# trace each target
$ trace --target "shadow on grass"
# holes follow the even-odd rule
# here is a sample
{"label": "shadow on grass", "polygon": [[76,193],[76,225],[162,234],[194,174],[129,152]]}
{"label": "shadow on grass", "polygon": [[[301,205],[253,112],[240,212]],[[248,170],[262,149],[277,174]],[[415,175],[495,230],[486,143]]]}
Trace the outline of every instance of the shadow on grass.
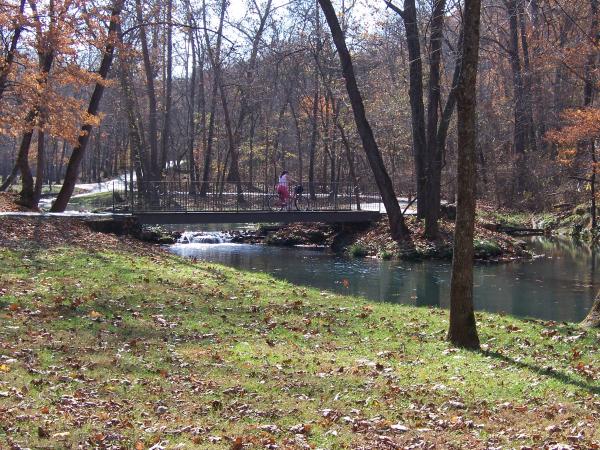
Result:
{"label": "shadow on grass", "polygon": [[535,364],[516,360],[512,358],[494,351],[482,351],[481,354],[507,363],[522,369],[527,369],[541,376],[552,378],[562,383],[574,386],[596,395],[600,394],[600,384],[594,384],[579,380],[566,373],[558,371],[550,367],[541,367]]}

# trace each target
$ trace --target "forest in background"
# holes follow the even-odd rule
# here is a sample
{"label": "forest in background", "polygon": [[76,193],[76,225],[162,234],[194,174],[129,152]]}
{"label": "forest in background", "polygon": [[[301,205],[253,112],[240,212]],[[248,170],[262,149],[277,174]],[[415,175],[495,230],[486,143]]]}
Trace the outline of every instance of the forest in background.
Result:
{"label": "forest in background", "polygon": [[[28,184],[62,184],[72,152],[83,134],[88,134],[87,150],[81,153],[79,180],[92,183],[130,171],[142,180],[181,179],[202,182],[274,183],[280,170],[287,169],[300,181],[366,183],[373,179],[357,133],[332,38],[317,1],[296,0],[285,3],[270,0],[241,2],[172,0],[158,1],[11,0],[0,5],[0,27],[4,53],[0,81],[0,175],[3,180],[28,168],[32,175],[21,177]],[[595,140],[600,127],[594,99],[597,86],[598,32],[598,0],[487,0],[482,3],[477,126],[478,197],[505,206],[541,210],[595,198]],[[350,49],[359,85],[381,154],[398,195],[417,194],[423,208],[437,196],[452,202],[455,198],[457,137],[453,113],[462,19],[459,1],[404,1],[401,7],[387,1],[361,3],[347,0],[336,6],[340,23]],[[94,88],[106,89],[96,115],[87,109]],[[115,47],[113,64],[103,77],[100,71],[110,46]]]}

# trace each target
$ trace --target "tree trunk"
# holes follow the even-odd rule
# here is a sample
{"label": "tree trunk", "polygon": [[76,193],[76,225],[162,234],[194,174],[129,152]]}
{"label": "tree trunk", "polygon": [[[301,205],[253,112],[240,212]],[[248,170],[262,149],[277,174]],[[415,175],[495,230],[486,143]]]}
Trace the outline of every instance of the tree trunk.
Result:
{"label": "tree trunk", "polygon": [[411,114],[413,149],[415,173],[417,184],[417,217],[424,218],[427,207],[427,156],[427,146],[425,122],[425,110],[423,100],[423,73],[419,31],[417,19],[415,0],[404,0],[404,10],[399,9],[389,2],[385,3],[401,16],[404,24],[408,50],[409,64],[409,96],[411,108]]}
{"label": "tree trunk", "polygon": [[41,112],[43,108],[43,93],[46,87],[49,74],[53,64],[54,58],[54,50],[51,48],[40,55],[40,71],[39,80],[41,97],[39,99],[39,104],[34,107],[29,113],[26,119],[26,122],[29,129],[23,135],[17,161],[21,175],[22,186],[18,203],[29,208],[34,208],[38,205],[33,203],[35,199],[34,190],[34,181],[29,164],[29,152],[36,118],[42,123]]}
{"label": "tree trunk", "polygon": [[315,167],[316,149],[318,133],[318,103],[320,94],[319,93],[319,80],[317,75],[315,78],[315,90],[313,98],[313,103],[311,119],[311,134],[309,152],[309,165],[308,172],[309,194],[312,201],[316,198],[315,185]]}
{"label": "tree trunk", "polygon": [[[428,239],[437,239],[441,197],[441,174],[448,127],[453,112],[455,101],[455,88],[451,89],[440,122],[439,112],[441,100],[440,75],[444,18],[446,4],[445,0],[435,0],[432,13],[430,43],[428,52],[429,62],[428,103],[426,123],[423,101],[423,72],[415,0],[404,0],[404,11],[386,0],[386,4],[402,17],[405,27],[409,56],[409,94],[411,109],[414,163],[417,182],[417,217],[425,219],[425,234]],[[459,64],[458,60],[452,85],[456,84]]]}
{"label": "tree trunk", "polygon": [[523,82],[525,117],[527,132],[528,146],[531,152],[537,152],[537,146],[536,127],[533,116],[532,73],[527,36],[524,6],[522,0],[518,0],[517,4],[518,18],[520,34],[520,39],[523,56]]}
{"label": "tree trunk", "polygon": [[[231,123],[228,104],[225,89],[223,83],[219,83],[219,87],[223,111],[224,121],[228,143],[228,149],[225,161],[223,167],[223,181],[227,180],[227,182],[235,183],[238,201],[243,201],[243,191],[240,178],[238,156],[234,134]],[[227,170],[227,158],[231,159],[229,171],[226,179],[225,174]]]}
{"label": "tree trunk", "polygon": [[[2,98],[7,84],[8,76],[12,67],[20,36],[24,28],[24,27],[20,20],[16,24],[10,46],[4,61],[0,68],[0,101]],[[23,15],[25,6],[26,0],[21,0],[19,8],[19,15]]]}
{"label": "tree trunk", "polygon": [[445,0],[435,0],[432,17],[429,56],[430,61],[428,91],[427,128],[427,153],[426,157],[427,169],[426,191],[425,218],[425,234],[427,238],[432,240],[437,238],[439,229],[438,224],[440,209],[441,176],[442,164],[442,150],[438,141],[438,120],[441,95],[440,78],[440,68],[442,47],[445,6]]}
{"label": "tree trunk", "polygon": [[158,145],[157,104],[154,80],[154,72],[150,58],[147,35],[143,17],[141,0],[136,0],[136,15],[139,26],[140,24],[139,32],[144,66],[144,70],[146,78],[146,91],[148,99],[149,111],[148,124],[149,128],[148,133],[149,133],[148,140],[150,148],[150,163],[149,165],[151,181],[159,181],[161,168],[159,167],[158,154]]}
{"label": "tree trunk", "polygon": [[514,102],[514,129],[513,136],[514,150],[516,154],[516,190],[521,195],[526,189],[526,180],[527,174],[526,167],[527,123],[525,107],[525,96],[523,82],[523,77],[520,58],[519,49],[518,13],[517,0],[506,0],[505,2],[509,21],[509,56],[513,78]]}
{"label": "tree trunk", "polygon": [[593,328],[600,328],[600,290],[596,296],[593,306],[586,317],[581,323],[582,327]]}
{"label": "tree trunk", "polygon": [[194,38],[192,29],[190,30],[189,37],[191,45],[192,59],[192,68],[189,91],[188,124],[188,135],[187,144],[188,162],[190,178],[190,194],[196,194],[196,179],[197,177],[195,171],[196,166],[194,152],[194,148],[196,129],[196,122],[195,118],[196,106],[196,76],[197,70],[196,51]]}
{"label": "tree trunk", "polygon": [[27,122],[31,128],[23,134],[18,154],[17,163],[21,176],[21,180],[22,186],[18,203],[24,206],[31,208],[33,207],[34,193],[34,182],[29,163],[29,152],[33,134],[33,121],[36,114],[30,114],[31,120]]}
{"label": "tree trunk", "polygon": [[19,172],[19,167],[17,163],[15,163],[10,173],[6,178],[3,183],[0,187],[0,192],[4,192],[7,191],[10,186],[11,186]]}
{"label": "tree trunk", "polygon": [[584,106],[589,106],[593,103],[595,90],[596,90],[594,73],[597,66],[597,58],[598,52],[597,47],[600,42],[600,37],[599,20],[598,16],[599,12],[599,4],[598,0],[590,0],[590,12],[591,17],[590,34],[593,40],[593,45],[589,52],[584,69]]}
{"label": "tree trunk", "polygon": [[344,35],[339,23],[338,18],[330,0],[318,0],[327,20],[339,56],[348,93],[352,107],[357,128],[362,141],[364,150],[372,170],[388,215],[392,237],[397,240],[409,238],[409,231],[406,225],[394,191],[392,182],[387,172],[371,127],[367,118],[362,97],[357,84],[351,57],[346,44]]}
{"label": "tree trunk", "polygon": [[219,25],[217,32],[217,39],[214,52],[213,52],[207,30],[206,9],[206,2],[203,0],[203,15],[204,35],[206,43],[206,49],[214,72],[213,81],[212,92],[207,142],[204,158],[204,163],[202,181],[200,192],[200,197],[206,197],[208,192],[212,159],[212,149],[214,138],[214,130],[216,107],[218,91],[221,75],[221,56],[222,34],[227,5],[227,1],[223,0],[221,7]]}
{"label": "tree trunk", "polygon": [[452,267],[450,313],[450,321],[448,338],[453,345],[464,348],[479,349],[479,343],[473,305],[473,264],[474,250],[473,245],[476,195],[476,84],[478,65],[480,12],[481,0],[465,0],[464,29],[461,45],[462,56],[460,81],[457,95],[458,135],[457,212]]}
{"label": "tree trunk", "polygon": [[[594,96],[596,89],[596,77],[594,76],[597,66],[597,47],[600,40],[599,18],[598,20],[599,7],[598,0],[590,0],[591,20],[590,31],[594,44],[590,50],[584,69],[584,107],[588,107],[592,105],[594,100]],[[592,231],[597,231],[596,190],[596,181],[597,161],[595,143],[593,138],[588,144],[590,150],[592,162],[592,171],[590,179],[591,191],[591,203]]]}
{"label": "tree trunk", "polygon": [[233,135],[234,141],[230,147],[231,159],[230,167],[227,180],[236,183],[239,201],[243,201],[242,192],[241,178],[239,166],[239,149],[245,122],[251,107],[250,102],[255,75],[256,66],[259,48],[267,22],[268,17],[271,11],[272,0],[267,0],[264,12],[261,12],[256,3],[254,3],[260,18],[258,29],[252,38],[252,46],[245,77],[245,82],[240,91],[240,103],[239,114],[235,130]]}
{"label": "tree trunk", "polygon": [[137,183],[141,183],[145,177],[149,175],[150,169],[150,164],[142,118],[136,104],[136,99],[133,84],[128,66],[129,62],[121,54],[120,59],[119,76],[128,120],[129,140],[132,161],[136,168]]}
{"label": "tree trunk", "polygon": [[37,156],[36,165],[36,177],[34,189],[33,201],[33,205],[37,206],[41,197],[43,183],[45,164],[45,134],[42,130],[38,130]]}
{"label": "tree trunk", "polygon": [[[85,154],[86,149],[92,129],[92,125],[86,124],[82,126],[77,145],[74,148],[68,163],[63,185],[51,210],[53,212],[63,212],[65,209],[71,197],[77,181],[80,164]],[[108,29],[108,40],[101,63],[98,74],[102,81],[96,84],[89,103],[87,114],[94,116],[97,114],[105,88],[104,81],[106,79],[112,63],[115,45],[113,41],[117,39],[117,28],[120,14],[125,0],[115,0]]]}
{"label": "tree trunk", "polygon": [[167,0],[166,4],[167,12],[167,37],[166,76],[165,102],[164,119],[162,134],[161,151],[161,168],[166,166],[168,154],[170,147],[170,135],[172,100],[172,71],[173,63],[172,52],[173,48],[172,39],[172,14],[173,4],[172,0]]}

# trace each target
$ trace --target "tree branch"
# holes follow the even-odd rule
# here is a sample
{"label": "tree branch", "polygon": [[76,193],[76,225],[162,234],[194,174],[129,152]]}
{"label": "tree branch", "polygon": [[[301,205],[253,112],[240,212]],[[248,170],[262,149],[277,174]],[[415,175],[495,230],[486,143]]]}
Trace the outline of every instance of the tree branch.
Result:
{"label": "tree branch", "polygon": [[391,9],[403,18],[404,18],[404,11],[397,6],[393,4],[390,0],[384,0],[384,3],[385,1],[387,7]]}

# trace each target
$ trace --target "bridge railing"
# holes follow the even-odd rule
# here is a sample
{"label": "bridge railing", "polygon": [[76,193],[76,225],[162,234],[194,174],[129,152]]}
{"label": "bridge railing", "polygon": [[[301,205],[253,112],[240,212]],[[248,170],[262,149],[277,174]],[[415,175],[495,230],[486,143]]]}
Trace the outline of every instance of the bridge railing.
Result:
{"label": "bridge railing", "polygon": [[[273,197],[277,195],[277,183],[245,182],[213,182],[165,181],[145,181],[134,183],[134,189],[129,191],[127,197],[130,210],[136,212],[225,212],[248,211],[270,211],[272,207]],[[350,183],[307,183],[289,184],[290,195],[294,195],[295,186],[301,186],[305,209],[311,211],[354,211],[361,210],[382,212],[381,198],[376,186],[367,185],[358,187]],[[118,198],[117,192],[114,197]]]}

